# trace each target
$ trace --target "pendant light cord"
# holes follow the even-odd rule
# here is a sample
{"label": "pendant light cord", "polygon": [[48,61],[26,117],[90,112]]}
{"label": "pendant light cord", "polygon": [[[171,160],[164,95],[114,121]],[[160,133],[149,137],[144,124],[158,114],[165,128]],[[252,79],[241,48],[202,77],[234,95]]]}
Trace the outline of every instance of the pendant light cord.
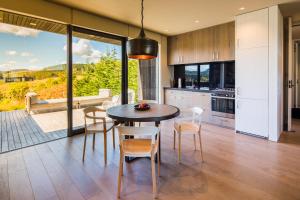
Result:
{"label": "pendant light cord", "polygon": [[144,29],[143,23],[144,17],[144,0],[141,0],[141,21],[142,29]]}

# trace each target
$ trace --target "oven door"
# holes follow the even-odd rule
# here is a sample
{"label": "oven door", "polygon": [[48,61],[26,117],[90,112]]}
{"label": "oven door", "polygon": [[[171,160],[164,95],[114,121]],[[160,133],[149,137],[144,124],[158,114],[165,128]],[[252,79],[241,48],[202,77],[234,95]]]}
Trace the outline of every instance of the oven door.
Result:
{"label": "oven door", "polygon": [[212,97],[211,100],[211,104],[212,114],[213,116],[217,116],[227,118],[234,118],[235,110],[235,100],[234,98],[224,97]]}

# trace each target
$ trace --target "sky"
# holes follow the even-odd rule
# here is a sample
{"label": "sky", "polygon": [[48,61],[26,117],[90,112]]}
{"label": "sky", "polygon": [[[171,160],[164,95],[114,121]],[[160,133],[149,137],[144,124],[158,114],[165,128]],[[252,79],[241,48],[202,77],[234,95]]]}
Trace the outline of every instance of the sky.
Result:
{"label": "sky", "polygon": [[[66,35],[64,35],[16,26],[2,23],[0,23],[0,71],[5,71],[17,69],[22,69],[39,70],[45,67],[57,65],[66,63]],[[111,50],[115,49],[119,58],[120,56],[121,47],[116,45],[110,44],[73,37],[73,63],[95,63],[104,55]]]}

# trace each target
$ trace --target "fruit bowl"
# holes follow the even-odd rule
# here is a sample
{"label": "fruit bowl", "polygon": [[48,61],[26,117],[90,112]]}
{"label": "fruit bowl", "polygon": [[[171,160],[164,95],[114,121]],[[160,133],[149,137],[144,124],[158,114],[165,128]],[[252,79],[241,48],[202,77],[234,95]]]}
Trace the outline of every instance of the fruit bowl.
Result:
{"label": "fruit bowl", "polygon": [[151,108],[150,105],[145,103],[140,103],[142,104],[138,104],[134,105],[134,109],[138,111],[145,111],[150,109]]}

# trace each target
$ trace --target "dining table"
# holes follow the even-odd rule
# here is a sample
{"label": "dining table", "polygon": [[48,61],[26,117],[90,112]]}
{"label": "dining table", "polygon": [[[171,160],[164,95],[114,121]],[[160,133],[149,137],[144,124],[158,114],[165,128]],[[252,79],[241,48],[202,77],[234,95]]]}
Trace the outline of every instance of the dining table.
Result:
{"label": "dining table", "polygon": [[[180,114],[180,110],[176,107],[171,105],[154,103],[149,103],[150,109],[141,111],[134,108],[135,104],[124,104],[115,106],[108,108],[106,112],[108,117],[112,118],[115,122],[115,124],[118,124],[123,123],[126,125],[130,126],[134,126],[135,121],[136,122],[154,122],[156,127],[160,126],[161,121],[171,119],[176,117]],[[159,134],[159,157],[161,160],[161,134]],[[125,157],[126,162],[127,162],[133,159],[132,158]]]}

